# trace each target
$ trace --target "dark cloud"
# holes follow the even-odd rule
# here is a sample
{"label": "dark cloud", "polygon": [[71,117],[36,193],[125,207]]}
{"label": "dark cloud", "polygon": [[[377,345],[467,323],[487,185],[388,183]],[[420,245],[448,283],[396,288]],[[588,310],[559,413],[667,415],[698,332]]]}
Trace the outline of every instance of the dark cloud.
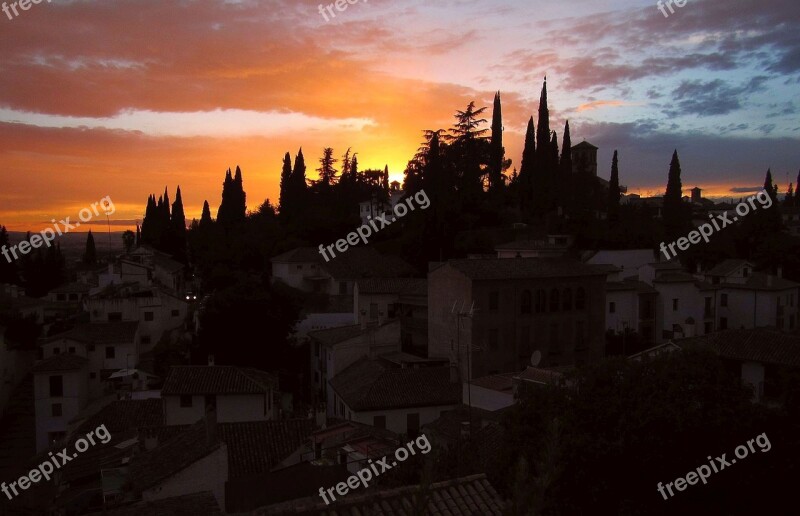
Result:
{"label": "dark cloud", "polygon": [[694,115],[701,116],[724,115],[741,109],[743,100],[750,94],[763,90],[767,77],[759,76],[753,78],[745,84],[738,86],[732,86],[729,82],[719,79],[710,81],[694,80],[684,80],[672,93],[674,104],[663,111],[667,116],[673,117],[681,115]]}

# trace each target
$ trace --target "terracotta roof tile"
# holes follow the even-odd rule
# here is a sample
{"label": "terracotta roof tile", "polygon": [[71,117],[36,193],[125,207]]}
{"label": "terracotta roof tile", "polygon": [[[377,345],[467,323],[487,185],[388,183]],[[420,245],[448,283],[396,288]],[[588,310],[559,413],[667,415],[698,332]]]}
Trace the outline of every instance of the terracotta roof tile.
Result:
{"label": "terracotta roof tile", "polygon": [[215,516],[223,514],[220,509],[215,498],[211,492],[201,492],[192,494],[133,504],[116,508],[107,509],[103,512],[92,513],[87,516],[139,516],[143,515],[152,516]]}
{"label": "terracotta roof tile", "polygon": [[269,392],[269,388],[276,388],[277,380],[268,373],[254,369],[229,366],[174,366],[170,370],[162,388],[162,395],[197,394],[261,394]]}
{"label": "terracotta roof tile", "polygon": [[34,366],[32,372],[37,373],[78,370],[88,365],[89,361],[87,358],[78,355],[67,353],[62,353],[37,362]]}
{"label": "terracotta roof tile", "polygon": [[532,258],[525,258],[503,259],[495,258],[493,259],[470,259],[450,260],[447,264],[474,280],[511,279],[518,279],[556,277],[605,276],[606,272],[595,267],[572,259]]}
{"label": "terracotta roof tile", "polygon": [[723,358],[741,361],[750,361],[771,364],[794,366],[800,366],[800,337],[773,330],[763,329],[733,329],[712,333],[705,336],[677,340],[672,342],[682,347],[691,346],[709,346]]}
{"label": "terracotta roof tile", "polygon": [[301,445],[309,439],[314,429],[312,420],[306,419],[294,419],[292,420],[247,422],[237,423],[220,423],[218,427],[221,440],[225,442],[228,448],[229,468],[229,479],[235,479],[250,475],[266,473],[297,450]]}

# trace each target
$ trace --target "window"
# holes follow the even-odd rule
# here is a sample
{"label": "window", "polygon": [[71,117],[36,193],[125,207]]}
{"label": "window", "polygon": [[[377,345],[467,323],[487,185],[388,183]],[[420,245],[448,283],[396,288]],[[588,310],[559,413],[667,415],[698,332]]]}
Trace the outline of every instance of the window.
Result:
{"label": "window", "polygon": [[66,301],[66,294],[57,294],[57,301]]}
{"label": "window", "polygon": [[319,384],[319,373],[318,371],[314,371],[314,380],[315,384]]}
{"label": "window", "polygon": [[499,293],[496,291],[494,291],[489,293],[489,309],[490,311],[494,311],[498,310],[499,302]]}
{"label": "window", "polygon": [[535,309],[536,313],[544,313],[546,310],[546,294],[544,290],[537,290],[536,292]]}
{"label": "window", "polygon": [[575,302],[575,308],[578,310],[584,310],[586,302],[586,295],[585,291],[583,287],[578,287],[576,291]]}
{"label": "window", "polygon": [[118,322],[122,321],[122,313],[120,312],[109,312],[107,316],[108,322]]}
{"label": "window", "polygon": [[89,344],[87,347],[87,352],[94,352],[95,350],[95,345],[93,344]]}
{"label": "window", "polygon": [[74,293],[70,294],[69,295],[69,300],[72,301],[77,301],[78,299],[78,295]]}
{"label": "window", "polygon": [[107,346],[105,349],[105,355],[106,359],[111,359],[115,358],[115,347],[113,346]]}
{"label": "window", "polygon": [[190,395],[181,395],[180,398],[180,407],[183,408],[188,408],[192,407],[193,403],[193,397]]}
{"label": "window", "polygon": [[320,346],[319,342],[316,342],[314,343],[315,357],[319,357],[320,355]]}
{"label": "window", "polygon": [[151,344],[151,337],[149,336],[141,336],[140,341],[141,344]]}
{"label": "window", "polygon": [[584,321],[577,321],[575,325],[575,349],[577,350],[586,349],[586,327]]}
{"label": "window", "polygon": [[339,294],[342,295],[346,295],[347,293],[347,282],[339,282]]}
{"label": "window", "polygon": [[712,331],[712,323],[710,322],[705,322],[704,325],[704,333],[707,334],[711,333]]}
{"label": "window", "polygon": [[728,294],[722,293],[720,299],[720,306],[723,307],[727,307],[728,305]]}
{"label": "window", "polygon": [[50,397],[63,397],[63,377],[60,375],[49,376],[49,391]]}
{"label": "window", "polygon": [[51,405],[51,413],[52,417],[61,417],[62,415],[62,404],[60,403],[55,403]]}
{"label": "window", "polygon": [[743,277],[745,277],[745,278],[749,276],[749,268],[745,267],[743,269]]}
{"label": "window", "polygon": [[53,348],[53,355],[59,355],[61,353],[61,349],[59,348]]}
{"label": "window", "polygon": [[303,266],[300,264],[298,265],[296,265],[296,270],[302,270]]}
{"label": "window", "polygon": [[679,304],[679,299],[675,298],[672,301],[672,310],[677,312]]}
{"label": "window", "polygon": [[171,316],[173,317],[177,317],[180,316],[180,310],[176,309],[173,309],[171,312]]}
{"label": "window", "polygon": [[68,349],[68,353],[71,354],[75,354],[76,350],[77,349],[73,346],[70,346]]}
{"label": "window", "polygon": [[711,317],[712,307],[712,298],[710,297],[705,297],[704,300],[704,317],[709,318],[707,317]]}
{"label": "window", "polygon": [[[524,290],[521,295],[520,308],[521,306],[521,314],[530,314],[531,312],[532,298],[530,290]],[[537,313],[538,311],[538,304],[537,306]]]}
{"label": "window", "polygon": [[386,428],[386,416],[374,416],[373,421],[373,426],[377,428],[384,429]]}
{"label": "window", "polygon": [[560,351],[558,348],[559,346],[559,327],[557,323],[551,323],[550,328],[550,353],[556,353]]}
{"label": "window", "polygon": [[66,433],[62,431],[58,431],[54,432],[49,432],[48,434],[48,438],[51,444],[53,444],[61,441],[66,435]]}
{"label": "window", "polygon": [[498,349],[499,333],[498,329],[494,328],[488,330],[488,345],[489,349],[494,350]]}
{"label": "window", "polygon": [[562,306],[564,311],[568,311],[572,309],[572,293],[570,288],[566,288],[563,293],[563,302]]}
{"label": "window", "polygon": [[144,320],[147,321],[153,321],[154,319],[154,312],[144,312]]}
{"label": "window", "polygon": [[720,330],[724,330],[727,329],[727,318],[725,317],[721,317],[719,321],[719,328]]}
{"label": "window", "polygon": [[408,413],[407,416],[407,434],[411,437],[416,437],[419,431],[420,425],[420,417],[419,413]]}
{"label": "window", "polygon": [[207,411],[209,407],[214,410],[216,410],[217,403],[216,402],[216,395],[210,394],[208,394],[204,396],[204,407],[205,407]]}
{"label": "window", "polygon": [[550,293],[550,302],[549,304],[550,308],[550,312],[555,312],[559,311],[560,305],[559,293],[558,289],[553,288]]}
{"label": "window", "polygon": [[615,302],[609,302],[609,313],[613,314],[616,313],[616,307]]}
{"label": "window", "polygon": [[96,379],[96,375],[97,376],[95,372],[90,372],[89,374],[89,378],[93,380],[94,379]]}

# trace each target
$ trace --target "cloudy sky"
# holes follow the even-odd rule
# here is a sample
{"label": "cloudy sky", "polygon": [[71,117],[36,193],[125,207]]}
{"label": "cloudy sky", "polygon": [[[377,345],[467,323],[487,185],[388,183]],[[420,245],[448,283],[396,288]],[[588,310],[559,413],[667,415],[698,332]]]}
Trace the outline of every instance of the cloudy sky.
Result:
{"label": "cloudy sky", "polygon": [[208,199],[215,215],[226,168],[241,165],[251,210],[267,198],[276,201],[282,154],[303,148],[311,177],[323,147],[332,146],[339,156],[350,146],[358,155],[361,168],[389,166],[393,179],[402,180],[403,167],[419,145],[422,130],[451,126],[453,113],[471,101],[490,106],[494,91],[502,91],[507,154],[518,168],[526,120],[536,111],[543,77],[547,74],[552,126],[562,134],[564,120],[570,120],[573,144],[585,139],[599,147],[599,175],[608,178],[612,151],[619,149],[621,182],[642,195],[662,192],[673,148],[680,153],[685,189],[698,185],[714,196],[734,195],[731,190],[758,186],[770,166],[782,193],[800,170],[800,4],[795,0],[689,0],[666,19],[652,0],[562,0],[359,0],[327,21],[319,12],[319,0],[51,0],[0,17],[0,161],[4,173],[0,194],[0,223],[12,230],[34,229],[53,218],[63,218],[108,195],[115,201],[117,223],[141,219],[148,194],[181,186],[188,217],[198,217],[204,199]]}

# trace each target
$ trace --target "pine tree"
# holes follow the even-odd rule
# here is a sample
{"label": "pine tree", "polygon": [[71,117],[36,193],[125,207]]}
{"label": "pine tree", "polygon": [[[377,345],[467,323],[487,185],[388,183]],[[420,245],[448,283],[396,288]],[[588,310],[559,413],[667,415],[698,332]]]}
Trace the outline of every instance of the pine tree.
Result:
{"label": "pine tree", "polygon": [[574,190],[573,167],[571,153],[571,137],[570,133],[569,122],[566,120],[561,155],[559,165],[560,175],[559,180],[561,187],[561,202],[565,214],[570,215],[574,208]]}
{"label": "pine tree", "polygon": [[500,96],[499,90],[495,96],[494,100],[491,133],[491,150],[489,179],[490,183],[490,189],[496,190],[504,186],[502,177],[504,156],[504,150],[502,138],[503,129],[502,120],[502,112]]}
{"label": "pine tree", "polygon": [[351,182],[352,178],[350,172],[352,161],[351,152],[351,148],[348,148],[346,152],[342,158],[342,169],[340,177],[340,183],[346,183]]}
{"label": "pine tree", "polygon": [[291,157],[289,152],[286,152],[284,157],[280,183],[279,210],[284,217],[287,211],[287,207],[291,202],[291,188],[290,186],[292,170]]}
{"label": "pine tree", "polygon": [[620,194],[618,164],[618,154],[616,149],[613,154],[611,172],[609,183],[608,196],[608,219],[611,225],[615,225],[619,220]]}
{"label": "pine tree", "polygon": [[177,186],[176,199],[172,205],[171,228],[171,237],[173,240],[170,247],[170,251],[178,261],[184,262],[186,258],[186,246],[187,242],[186,231],[186,221],[180,186]]}
{"label": "pine tree", "polygon": [[319,184],[323,186],[323,188],[327,188],[334,184],[336,180],[336,175],[338,172],[333,165],[339,161],[333,157],[333,149],[329,147],[323,150],[323,156],[319,159],[320,167],[316,170],[319,174]]}
{"label": "pine tree", "polygon": [[677,151],[675,150],[671,160],[666,191],[663,201],[663,216],[666,238],[670,241],[674,241],[684,233],[685,226],[684,219],[684,210],[682,196],[681,169]]}
{"label": "pine tree", "polygon": [[92,231],[89,230],[86,241],[84,254],[83,255],[82,260],[85,265],[91,266],[97,264],[97,255],[95,242]]}
{"label": "pine tree", "polygon": [[357,153],[354,153],[350,164],[350,175],[352,178],[354,182],[358,182],[358,168]]}
{"label": "pine tree", "polygon": [[386,195],[388,199],[389,187],[389,176],[388,163],[385,167],[382,177],[382,181],[381,184],[384,194],[385,192]]}

